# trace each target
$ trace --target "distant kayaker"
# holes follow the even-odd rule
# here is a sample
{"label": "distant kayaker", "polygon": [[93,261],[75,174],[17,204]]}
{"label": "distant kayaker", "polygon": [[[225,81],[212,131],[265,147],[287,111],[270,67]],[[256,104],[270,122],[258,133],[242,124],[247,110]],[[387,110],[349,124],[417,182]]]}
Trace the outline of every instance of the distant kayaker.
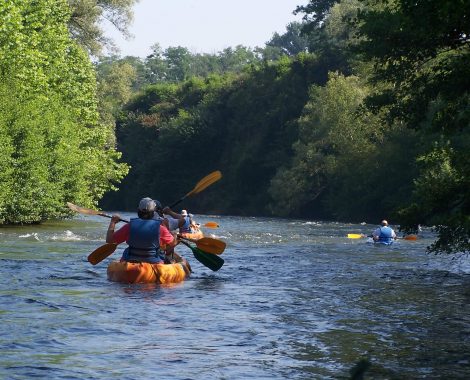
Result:
{"label": "distant kayaker", "polygon": [[179,230],[180,234],[196,233],[199,231],[199,227],[193,219],[193,215],[188,213],[187,210],[182,209],[181,213],[181,217],[182,216],[185,222],[180,228]]}
{"label": "distant kayaker", "polygon": [[373,241],[388,245],[393,243],[393,240],[396,239],[396,235],[394,230],[390,227],[389,228],[388,221],[386,220],[382,220],[381,225],[372,233]]}
{"label": "distant kayaker", "polygon": [[163,218],[155,218],[155,213],[162,210],[160,202],[151,199],[147,197],[142,199],[139,203],[137,212],[138,218],[132,218],[129,223],[125,225],[115,232],[115,225],[119,222],[120,216],[116,214],[112,216],[108,229],[105,242],[119,244],[126,241],[129,246],[124,251],[121,260],[136,262],[161,263],[167,263],[174,262],[173,255],[184,262],[187,262],[178,256],[173,251],[177,241],[163,223]]}
{"label": "distant kayaker", "polygon": [[187,210],[182,210],[180,215],[166,207],[163,211],[166,219],[168,219],[171,231],[178,229],[180,233],[193,233],[199,231],[199,228],[192,218],[193,218],[193,215],[188,213]]}

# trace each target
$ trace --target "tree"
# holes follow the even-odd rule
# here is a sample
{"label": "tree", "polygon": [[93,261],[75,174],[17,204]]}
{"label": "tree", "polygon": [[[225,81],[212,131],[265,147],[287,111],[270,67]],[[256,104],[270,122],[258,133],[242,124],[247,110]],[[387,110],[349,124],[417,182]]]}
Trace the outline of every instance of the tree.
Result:
{"label": "tree", "polygon": [[470,0],[464,0],[456,2],[448,0],[413,1],[409,0],[379,1],[368,1],[369,6],[362,11],[359,18],[360,33],[364,37],[359,45],[359,52],[375,63],[374,82],[381,83],[380,90],[367,101],[372,110],[387,110],[386,123],[403,123],[409,128],[421,131],[428,138],[419,142],[425,142],[427,151],[417,158],[421,171],[415,182],[414,201],[402,210],[403,228],[408,231],[415,229],[418,224],[434,224],[438,233],[438,241],[430,247],[430,251],[443,252],[470,252],[470,192],[468,182],[470,176],[469,139],[470,114],[469,110],[470,64]]}
{"label": "tree", "polygon": [[152,51],[150,55],[146,57],[145,62],[145,76],[147,80],[147,83],[154,84],[160,81],[166,80],[168,68],[167,62],[165,60],[164,53],[159,44],[157,43],[151,46]]}
{"label": "tree", "polygon": [[188,49],[180,46],[176,47],[168,47],[163,54],[167,65],[166,80],[173,82],[180,82],[185,80],[189,78],[191,58],[191,54]]}
{"label": "tree", "polygon": [[[299,139],[293,146],[295,153],[290,164],[281,168],[271,182],[270,192],[276,205],[287,215],[295,215],[303,212],[303,215],[311,215],[313,210],[318,210],[312,213],[318,216],[326,215],[325,206],[322,202],[332,189],[331,184],[335,177],[340,177],[352,169],[356,176],[360,174],[354,167],[359,162],[358,158],[366,157],[374,150],[374,145],[370,142],[370,138],[380,138],[381,130],[374,119],[362,120],[357,117],[358,110],[367,92],[357,77],[345,77],[331,72],[327,85],[323,87],[317,86],[312,86],[309,99],[299,120]],[[338,216],[351,215],[349,210],[330,207],[330,211]],[[340,192],[348,191],[348,186],[341,186]],[[345,193],[343,198],[350,199]]]}
{"label": "tree", "polygon": [[334,4],[342,2],[340,0],[310,0],[308,4],[302,6],[298,6],[295,11],[294,14],[304,13],[303,20],[307,23],[306,30],[311,31],[314,29],[320,28],[329,15],[330,10]]}
{"label": "tree", "polygon": [[68,25],[71,36],[84,48],[91,54],[96,56],[100,54],[105,47],[115,51],[115,48],[111,40],[104,35],[103,27],[99,24],[104,20],[108,21],[117,29],[129,38],[128,27],[133,17],[132,7],[138,0],[67,0],[71,11],[71,16]]}
{"label": "tree", "polygon": [[0,16],[3,21],[0,37],[0,135],[4,141],[0,150],[0,161],[12,166],[3,172],[7,197],[0,199],[0,223],[34,223],[48,219],[66,216],[69,212],[64,206],[67,199],[91,206],[108,190],[125,175],[128,166],[118,163],[120,154],[108,145],[110,131],[98,121],[95,74],[88,56],[70,37],[67,28],[69,9],[65,1],[49,0],[27,2],[18,0],[0,4]]}
{"label": "tree", "polygon": [[293,56],[298,54],[302,52],[307,52],[309,45],[309,40],[308,36],[302,34],[302,29],[304,25],[298,22],[290,22],[286,27],[286,33],[279,35],[277,32],[273,34],[272,38],[266,43],[266,47],[277,48],[280,54],[284,54],[289,56]]}

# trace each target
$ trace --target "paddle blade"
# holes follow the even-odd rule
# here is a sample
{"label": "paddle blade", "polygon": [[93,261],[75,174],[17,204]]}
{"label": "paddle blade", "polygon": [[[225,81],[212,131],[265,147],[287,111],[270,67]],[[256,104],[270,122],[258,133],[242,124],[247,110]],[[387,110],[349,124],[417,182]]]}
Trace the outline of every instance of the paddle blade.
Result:
{"label": "paddle blade", "polygon": [[220,225],[215,222],[208,222],[201,226],[204,227],[215,229],[219,227],[219,226]]}
{"label": "paddle blade", "polygon": [[187,194],[186,193],[186,197],[190,195],[199,193],[200,192],[205,189],[212,184],[221,179],[222,175],[220,171],[214,171],[199,181],[196,185],[194,189]]}
{"label": "paddle blade", "polygon": [[100,215],[100,212],[95,210],[84,208],[73,204],[69,202],[67,202],[67,206],[73,211],[79,213],[89,215]]}
{"label": "paddle blade", "polygon": [[347,235],[347,237],[351,239],[357,239],[365,237],[363,234],[351,234],[353,233]]}
{"label": "paddle blade", "polygon": [[220,254],[224,252],[226,245],[226,243],[220,240],[208,237],[204,237],[195,241],[197,248],[205,252],[215,254]]}
{"label": "paddle blade", "polygon": [[413,235],[408,235],[403,237],[404,240],[413,240],[413,241],[418,239],[417,235],[415,235],[411,234]]}
{"label": "paddle blade", "polygon": [[200,192],[215,182],[219,180],[222,176],[221,172],[219,171],[214,171],[202,179],[196,184],[195,188],[177,201],[170,205],[170,209],[174,207],[181,202],[187,197],[193,194],[196,194]]}
{"label": "paddle blade", "polygon": [[[75,205],[69,202],[67,202],[67,206],[73,211],[79,213],[89,215],[96,215],[105,217],[110,218],[112,218],[112,216],[107,214],[103,212],[85,208]],[[128,223],[130,222],[126,220],[121,218],[119,220],[122,222]]]}
{"label": "paddle blade", "polygon": [[87,258],[89,262],[93,265],[95,265],[99,263],[109,256],[116,250],[117,244],[113,243],[108,243],[106,244],[101,246],[94,250]]}
{"label": "paddle blade", "polygon": [[198,248],[191,245],[185,241],[181,240],[181,243],[185,245],[191,249],[195,258],[202,264],[211,270],[216,271],[220,269],[224,265],[224,260],[218,256],[208,253],[204,252]]}
{"label": "paddle blade", "polygon": [[214,271],[218,271],[223,265],[224,264],[224,260],[218,256],[208,253],[202,251],[198,248],[189,246],[192,251],[195,258],[202,264],[208,268]]}

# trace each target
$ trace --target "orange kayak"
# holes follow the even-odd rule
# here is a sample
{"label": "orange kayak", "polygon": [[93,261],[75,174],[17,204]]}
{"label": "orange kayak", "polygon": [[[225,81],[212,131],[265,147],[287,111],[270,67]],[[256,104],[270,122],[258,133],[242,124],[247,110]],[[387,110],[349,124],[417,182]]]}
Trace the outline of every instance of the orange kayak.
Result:
{"label": "orange kayak", "polygon": [[182,282],[187,276],[182,263],[168,264],[133,263],[124,261],[114,261],[109,264],[107,270],[107,276],[110,281],[125,283],[153,283],[166,284]]}

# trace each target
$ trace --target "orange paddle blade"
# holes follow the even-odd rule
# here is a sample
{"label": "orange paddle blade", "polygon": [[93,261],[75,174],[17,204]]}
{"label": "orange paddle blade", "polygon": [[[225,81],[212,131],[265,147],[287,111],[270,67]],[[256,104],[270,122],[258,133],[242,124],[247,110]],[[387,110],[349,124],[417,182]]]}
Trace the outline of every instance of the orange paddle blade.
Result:
{"label": "orange paddle blade", "polygon": [[219,180],[222,176],[221,172],[219,171],[214,171],[199,181],[194,188],[194,189],[178,200],[171,204],[170,208],[174,207],[181,202],[187,197],[193,194],[196,194],[200,192],[215,182]]}
{"label": "orange paddle blade", "polygon": [[417,240],[418,238],[418,236],[413,234],[405,236],[402,238],[405,240]]}
{"label": "orange paddle blade", "polygon": [[226,243],[220,240],[208,237],[205,237],[198,239],[185,238],[180,236],[180,238],[184,244],[184,240],[189,241],[196,243],[197,248],[204,252],[218,255],[224,252],[226,245]]}
{"label": "orange paddle blade", "polygon": [[208,222],[201,226],[203,227],[212,228],[214,229],[219,227],[219,224],[215,222]]}
{"label": "orange paddle blade", "polygon": [[113,243],[108,243],[106,244],[101,246],[94,250],[88,257],[88,261],[93,265],[95,265],[102,261],[109,256],[116,250],[117,244]]}
{"label": "orange paddle blade", "polygon": [[224,252],[226,245],[226,243],[220,240],[208,237],[202,237],[204,238],[199,239],[195,242],[197,247],[203,251],[210,253],[216,254],[220,254]]}
{"label": "orange paddle blade", "polygon": [[186,193],[186,197],[190,195],[199,193],[200,192],[215,182],[221,179],[222,175],[220,171],[214,171],[199,181],[196,185],[194,189],[187,194]]}

